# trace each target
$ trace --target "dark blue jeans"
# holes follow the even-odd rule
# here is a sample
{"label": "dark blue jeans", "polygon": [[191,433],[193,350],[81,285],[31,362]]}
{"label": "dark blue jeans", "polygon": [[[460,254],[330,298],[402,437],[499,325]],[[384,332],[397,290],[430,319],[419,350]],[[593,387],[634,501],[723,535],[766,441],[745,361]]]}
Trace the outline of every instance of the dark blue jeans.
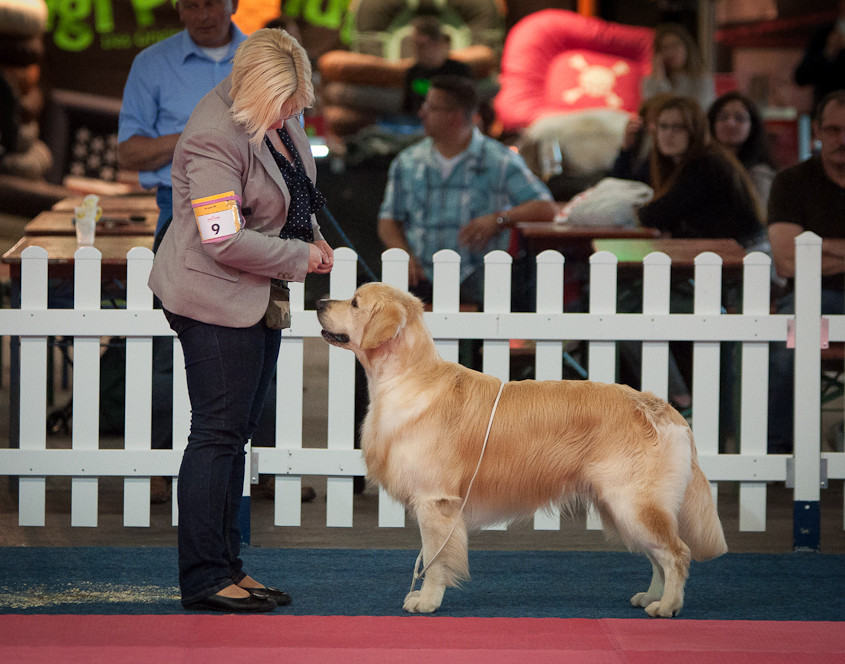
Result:
{"label": "dark blue jeans", "polygon": [[[770,346],[769,366],[768,407],[768,452],[775,454],[791,454],[793,450],[794,424],[794,397],[795,351],[786,347],[785,342],[772,342]],[[842,291],[822,290],[821,311],[823,315],[843,314],[845,310],[845,300]],[[776,309],[777,314],[795,314],[794,293],[788,293],[778,303]]]}
{"label": "dark blue jeans", "polygon": [[275,369],[280,345],[281,332],[265,327],[263,320],[249,328],[232,328],[204,323],[165,311],[169,323],[178,336],[183,349],[191,408],[191,427],[179,474],[177,497],[179,509],[178,541],[179,575],[182,603],[187,604],[203,599],[244,578],[240,554],[240,530],[237,522],[244,480],[245,444],[256,428]]}
{"label": "dark blue jeans", "polygon": [[160,212],[157,222],[156,231],[157,240],[159,234],[166,223],[172,218],[173,196],[171,187],[159,186],[156,190],[156,202]]}

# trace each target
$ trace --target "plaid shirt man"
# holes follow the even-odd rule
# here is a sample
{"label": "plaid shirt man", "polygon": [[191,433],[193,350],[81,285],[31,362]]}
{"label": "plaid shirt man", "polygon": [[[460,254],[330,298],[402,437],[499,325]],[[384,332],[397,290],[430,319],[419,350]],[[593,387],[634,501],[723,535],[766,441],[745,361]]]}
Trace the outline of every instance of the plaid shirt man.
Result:
{"label": "plaid shirt man", "polygon": [[510,233],[501,233],[488,243],[483,251],[473,251],[459,244],[458,235],[461,228],[474,218],[507,210],[517,205],[534,200],[554,201],[546,185],[528,169],[521,157],[502,144],[481,134],[478,129],[474,129],[469,147],[461,154],[449,175],[444,179],[437,151],[431,138],[426,138],[400,152],[390,166],[388,182],[379,215],[379,219],[394,219],[402,224],[409,247],[422,265],[429,280],[433,278],[433,254],[442,249],[456,250],[461,258],[461,281],[482,268],[484,254],[497,249],[507,250]]}

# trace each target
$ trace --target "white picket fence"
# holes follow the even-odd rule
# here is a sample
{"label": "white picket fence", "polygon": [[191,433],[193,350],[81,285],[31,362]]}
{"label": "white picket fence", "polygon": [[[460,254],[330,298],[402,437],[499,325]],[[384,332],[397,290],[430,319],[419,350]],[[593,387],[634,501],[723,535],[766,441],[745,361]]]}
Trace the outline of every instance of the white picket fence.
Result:
{"label": "white picket fence", "polygon": [[[821,453],[820,400],[820,238],[807,232],[797,239],[796,388],[796,434],[794,455],[766,454],[768,342],[786,340],[789,317],[769,314],[771,258],[759,252],[746,255],[742,277],[742,314],[722,313],[722,269],[720,257],[707,251],[696,258],[694,314],[669,314],[670,262],[666,254],[654,253],[644,259],[643,314],[616,314],[617,258],[604,251],[590,257],[588,314],[563,312],[564,260],[558,252],[545,251],[538,258],[536,313],[510,312],[511,256],[501,251],[486,256],[483,312],[459,312],[459,257],[454,251],[442,251],[435,256],[433,311],[425,316],[443,357],[457,361],[459,339],[483,339],[483,371],[508,380],[511,339],[536,340],[536,378],[560,379],[564,340],[582,340],[588,343],[590,380],[612,382],[616,374],[617,340],[642,341],[642,387],[667,397],[668,341],[693,341],[693,428],[702,468],[715,487],[720,482],[739,483],[739,528],[744,531],[766,531],[767,482],[793,481],[796,505],[819,506],[823,466],[829,479],[845,479],[845,453]],[[127,255],[126,310],[100,309],[100,252],[87,246],[75,252],[74,309],[47,309],[47,252],[35,246],[22,253],[21,309],[0,309],[0,334],[20,337],[20,424],[18,449],[0,449],[0,474],[20,477],[19,525],[45,525],[46,476],[72,477],[71,525],[97,526],[99,476],[124,477],[124,526],[149,526],[149,476],[176,476],[189,427],[189,406],[180,345],[174,343],[173,450],[150,450],[152,336],[173,336],[161,312],[152,308],[152,295],[146,284],[153,257],[149,250],[135,247]],[[354,355],[336,347],[329,348],[326,447],[303,447],[304,339],[321,336],[314,310],[305,310],[303,285],[291,284],[292,329],[284,332],[278,363],[277,411],[276,448],[260,448],[258,472],[276,475],[275,524],[282,526],[299,526],[301,475],[327,476],[326,526],[353,526],[353,475],[365,474],[360,452],[354,449]],[[100,449],[98,388],[101,337],[126,336],[126,429],[124,449]],[[71,449],[49,449],[46,430],[47,346],[49,336],[74,337],[73,421]],[[742,345],[738,453],[719,453],[720,345],[725,340]],[[357,257],[350,249],[338,249],[329,292],[333,299],[349,298],[357,285]],[[407,253],[389,249],[382,256],[382,280],[407,289]],[[404,526],[405,511],[382,492],[379,504],[379,526]],[[845,316],[828,316],[829,340],[845,342]],[[536,529],[559,529],[559,516],[535,515]],[[600,525],[591,515],[588,528]]]}

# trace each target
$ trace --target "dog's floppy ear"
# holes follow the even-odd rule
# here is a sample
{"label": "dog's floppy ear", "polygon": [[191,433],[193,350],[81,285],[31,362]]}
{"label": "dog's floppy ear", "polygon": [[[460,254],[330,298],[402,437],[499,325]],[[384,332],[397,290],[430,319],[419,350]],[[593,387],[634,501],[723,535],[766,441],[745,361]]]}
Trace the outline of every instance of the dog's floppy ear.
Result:
{"label": "dog's floppy ear", "polygon": [[363,332],[361,343],[362,349],[371,349],[376,348],[395,337],[407,321],[407,313],[405,307],[398,299],[382,299],[374,307]]}

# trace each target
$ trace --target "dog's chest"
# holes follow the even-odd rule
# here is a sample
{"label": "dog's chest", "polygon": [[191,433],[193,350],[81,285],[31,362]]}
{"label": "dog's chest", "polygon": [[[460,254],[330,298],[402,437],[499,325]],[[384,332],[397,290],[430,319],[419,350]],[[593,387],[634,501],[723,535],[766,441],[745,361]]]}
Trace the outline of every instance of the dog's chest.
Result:
{"label": "dog's chest", "polygon": [[389,398],[383,400],[377,399],[373,404],[365,420],[362,432],[362,449],[369,476],[383,486],[398,500],[409,491],[407,484],[425,484],[433,458],[431,447],[431,433],[428,429],[425,410],[418,407],[418,400],[411,399],[403,405],[400,400]]}

